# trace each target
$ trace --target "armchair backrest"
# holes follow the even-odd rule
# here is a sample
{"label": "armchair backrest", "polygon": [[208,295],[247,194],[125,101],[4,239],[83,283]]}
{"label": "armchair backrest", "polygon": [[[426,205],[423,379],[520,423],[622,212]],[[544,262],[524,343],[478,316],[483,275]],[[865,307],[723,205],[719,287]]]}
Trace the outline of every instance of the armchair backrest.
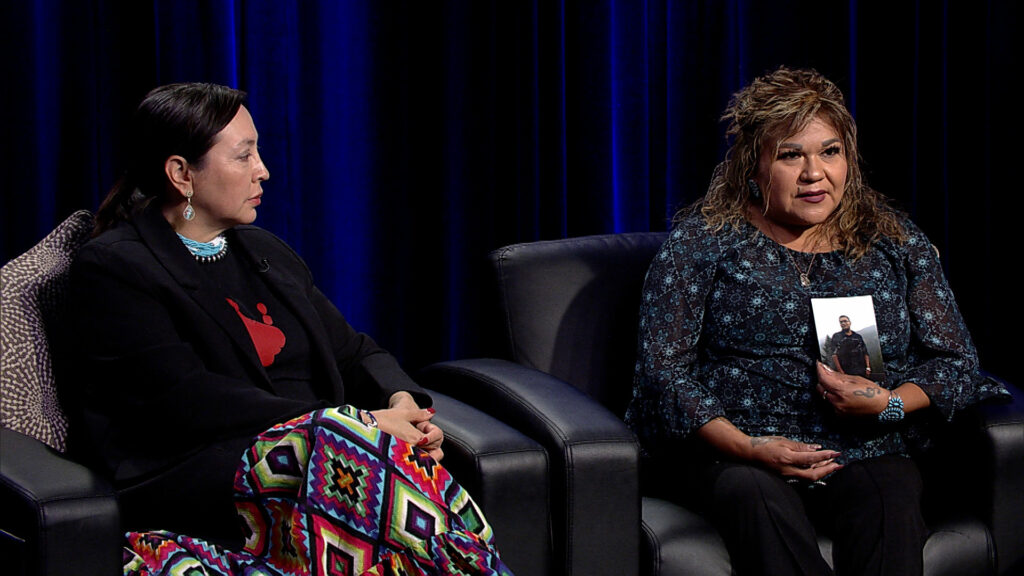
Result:
{"label": "armchair backrest", "polygon": [[557,377],[583,391],[618,415],[623,415],[629,399],[636,355],[638,314],[643,284],[649,264],[668,235],[664,231],[600,235],[511,245],[492,252],[489,257],[497,277],[501,315],[509,359]]}
{"label": "armchair backrest", "polygon": [[35,246],[7,263],[0,270],[0,399],[0,426],[31,436],[60,451],[65,450],[68,421],[60,405],[52,364],[50,339],[53,323],[62,316],[69,268],[80,248],[89,239],[95,218],[89,211],[81,210],[71,215]]}

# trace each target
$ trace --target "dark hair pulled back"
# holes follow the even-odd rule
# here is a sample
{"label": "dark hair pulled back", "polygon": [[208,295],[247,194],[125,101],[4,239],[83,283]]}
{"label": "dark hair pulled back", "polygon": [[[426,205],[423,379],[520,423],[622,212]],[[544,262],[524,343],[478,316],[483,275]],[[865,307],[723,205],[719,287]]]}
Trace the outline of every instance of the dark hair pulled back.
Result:
{"label": "dark hair pulled back", "polygon": [[205,154],[213,146],[216,135],[231,121],[245,102],[245,92],[216,84],[202,83],[177,83],[159,87],[149,92],[135,111],[126,148],[128,159],[126,170],[101,204],[97,212],[94,235],[98,235],[120,221],[127,220],[135,212],[166,192],[168,182],[164,169],[167,158],[176,155],[183,157],[190,163],[200,165]]}

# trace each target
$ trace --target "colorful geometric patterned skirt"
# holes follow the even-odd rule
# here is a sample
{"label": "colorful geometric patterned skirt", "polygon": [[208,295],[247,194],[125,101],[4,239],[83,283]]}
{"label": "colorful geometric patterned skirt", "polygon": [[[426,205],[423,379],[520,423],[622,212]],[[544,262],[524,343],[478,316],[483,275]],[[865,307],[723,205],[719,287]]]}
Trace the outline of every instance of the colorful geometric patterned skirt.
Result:
{"label": "colorful geometric patterned skirt", "polygon": [[466,491],[438,464],[420,449],[361,423],[354,408],[348,406],[312,412],[259,434],[245,454],[235,477],[236,507],[245,527],[246,543],[242,552],[228,551],[201,540],[167,532],[129,533],[124,574],[133,576],[266,575],[270,576],[343,575],[511,575],[494,548],[491,528]]}

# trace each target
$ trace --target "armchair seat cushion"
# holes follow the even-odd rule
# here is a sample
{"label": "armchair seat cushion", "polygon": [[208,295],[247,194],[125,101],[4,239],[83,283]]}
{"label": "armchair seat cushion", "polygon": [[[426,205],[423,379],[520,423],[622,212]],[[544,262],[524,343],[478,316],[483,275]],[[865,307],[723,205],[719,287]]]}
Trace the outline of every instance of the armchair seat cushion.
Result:
{"label": "armchair seat cushion", "polygon": [[729,555],[719,534],[705,519],[688,509],[659,498],[643,497],[642,510],[641,574],[652,576],[715,576],[731,574]]}
{"label": "armchair seat cushion", "polygon": [[952,576],[974,574],[988,574],[995,561],[995,550],[991,535],[985,524],[976,517],[965,516],[935,523],[930,526],[931,533],[924,547],[924,571],[930,576]]}

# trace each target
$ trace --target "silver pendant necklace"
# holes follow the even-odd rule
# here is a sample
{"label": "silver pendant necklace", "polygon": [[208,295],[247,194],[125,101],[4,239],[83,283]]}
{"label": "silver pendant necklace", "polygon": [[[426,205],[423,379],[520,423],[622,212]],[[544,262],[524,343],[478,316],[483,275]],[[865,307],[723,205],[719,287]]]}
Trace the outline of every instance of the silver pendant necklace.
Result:
{"label": "silver pendant necklace", "polygon": [[766,219],[768,226],[772,232],[771,239],[776,242],[785,253],[794,268],[798,274],[800,285],[806,289],[812,285],[810,274],[821,245],[821,240],[820,236],[816,238],[814,246],[810,251],[812,255],[810,261],[805,270],[801,270],[792,254],[795,250],[790,249],[774,238],[779,235],[775,232],[775,228],[771,221]]}
{"label": "silver pendant necklace", "polygon": [[794,250],[790,249],[785,246],[780,244],[785,252],[792,265],[798,274],[800,285],[805,288],[811,287],[812,282],[810,276],[810,272],[813,267],[821,245],[821,238],[819,237],[810,251],[812,255],[810,261],[805,270],[801,271],[793,255]]}
{"label": "silver pendant necklace", "polygon": [[791,263],[798,273],[801,286],[806,288],[811,286],[812,283],[809,274],[816,258],[817,252],[813,253],[810,261],[806,269],[802,273],[797,265],[795,260],[792,255],[792,251],[784,247],[783,247]]}

